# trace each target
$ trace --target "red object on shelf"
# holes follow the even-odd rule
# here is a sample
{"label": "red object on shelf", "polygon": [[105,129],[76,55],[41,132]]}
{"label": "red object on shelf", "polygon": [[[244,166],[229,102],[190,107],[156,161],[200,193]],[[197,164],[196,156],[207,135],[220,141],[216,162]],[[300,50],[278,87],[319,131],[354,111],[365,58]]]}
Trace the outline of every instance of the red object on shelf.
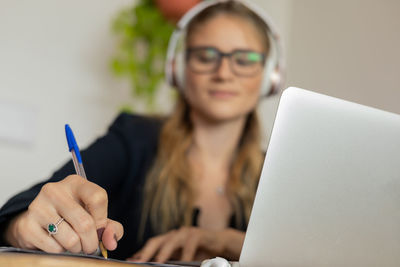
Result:
{"label": "red object on shelf", "polygon": [[175,23],[190,9],[198,3],[202,1],[200,0],[155,0],[155,2],[157,6],[160,10],[163,15],[168,20],[174,23]]}

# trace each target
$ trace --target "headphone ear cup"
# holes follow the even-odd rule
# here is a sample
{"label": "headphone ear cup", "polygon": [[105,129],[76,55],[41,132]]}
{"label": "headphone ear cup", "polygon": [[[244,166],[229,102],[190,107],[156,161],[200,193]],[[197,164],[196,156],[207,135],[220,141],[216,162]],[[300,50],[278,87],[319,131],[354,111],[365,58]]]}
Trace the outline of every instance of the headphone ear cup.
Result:
{"label": "headphone ear cup", "polygon": [[271,82],[270,76],[269,74],[264,72],[263,77],[260,88],[260,97],[263,97],[271,95],[272,89],[273,91],[273,86]]}
{"label": "headphone ear cup", "polygon": [[281,74],[279,70],[279,66],[277,66],[272,72],[268,73],[264,73],[264,76],[261,84],[260,95],[262,97],[267,97],[272,96],[278,93],[280,89],[281,85]]}
{"label": "headphone ear cup", "polygon": [[260,97],[265,97],[270,96],[276,93],[279,84],[277,84],[277,79],[280,73],[276,71],[277,67],[274,66],[275,62],[274,63],[272,58],[272,60],[270,59],[266,64],[264,67],[263,77],[260,88]]}
{"label": "headphone ear cup", "polygon": [[279,37],[271,32],[269,28],[267,32],[269,40],[269,48],[268,55],[266,61],[264,65],[263,79],[261,84],[260,93],[260,97],[266,97],[271,96],[275,94],[279,91],[280,87],[281,78],[280,65],[280,58],[281,58],[279,46]]}

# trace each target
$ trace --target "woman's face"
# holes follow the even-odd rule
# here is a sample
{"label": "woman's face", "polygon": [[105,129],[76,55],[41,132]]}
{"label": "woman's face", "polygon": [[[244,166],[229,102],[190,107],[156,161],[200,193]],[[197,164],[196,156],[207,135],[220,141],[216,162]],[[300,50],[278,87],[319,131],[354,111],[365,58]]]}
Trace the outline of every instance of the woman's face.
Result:
{"label": "woman's face", "polygon": [[[231,63],[229,57],[222,57],[220,64],[214,71],[205,73],[196,71],[187,66],[185,72],[185,96],[191,107],[191,111],[209,120],[217,122],[222,121],[243,118],[256,107],[259,97],[263,71],[261,66],[257,72],[251,75],[237,75],[232,69]],[[250,50],[261,53],[266,52],[258,32],[254,25],[244,19],[237,16],[221,14],[201,24],[196,26],[187,41],[187,47],[195,49],[199,47],[214,47],[219,51],[225,53],[229,53],[235,50]],[[254,58],[258,54],[246,56]]]}

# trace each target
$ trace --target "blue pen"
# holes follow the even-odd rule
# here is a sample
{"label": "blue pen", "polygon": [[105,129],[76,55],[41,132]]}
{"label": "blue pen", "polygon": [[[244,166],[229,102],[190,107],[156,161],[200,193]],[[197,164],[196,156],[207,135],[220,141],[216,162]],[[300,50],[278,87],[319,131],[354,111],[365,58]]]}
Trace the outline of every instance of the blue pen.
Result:
{"label": "blue pen", "polygon": [[72,158],[75,169],[77,174],[82,177],[86,179],[87,179],[83,166],[83,165],[79,149],[73,133],[71,129],[67,123],[65,126],[66,135],[69,149],[69,150],[72,154]]}
{"label": "blue pen", "polygon": [[[71,128],[70,128],[68,124],[66,124],[65,127],[66,136],[69,149],[72,155],[72,158],[76,173],[80,176],[86,179],[87,179],[83,166],[82,160],[78,146]],[[103,256],[103,257],[107,259],[107,251],[104,246],[101,240],[99,244],[100,245],[100,249]]]}

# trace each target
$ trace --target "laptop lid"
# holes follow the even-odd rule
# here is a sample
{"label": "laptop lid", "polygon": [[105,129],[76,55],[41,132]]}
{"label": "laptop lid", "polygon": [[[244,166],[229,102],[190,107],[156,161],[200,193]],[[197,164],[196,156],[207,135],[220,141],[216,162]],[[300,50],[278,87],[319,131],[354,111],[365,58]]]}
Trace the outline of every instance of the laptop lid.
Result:
{"label": "laptop lid", "polygon": [[400,115],[394,114],[297,88],[290,88],[285,90],[281,98],[257,192],[240,259],[240,267],[277,266],[294,267],[353,266],[400,266]]}

